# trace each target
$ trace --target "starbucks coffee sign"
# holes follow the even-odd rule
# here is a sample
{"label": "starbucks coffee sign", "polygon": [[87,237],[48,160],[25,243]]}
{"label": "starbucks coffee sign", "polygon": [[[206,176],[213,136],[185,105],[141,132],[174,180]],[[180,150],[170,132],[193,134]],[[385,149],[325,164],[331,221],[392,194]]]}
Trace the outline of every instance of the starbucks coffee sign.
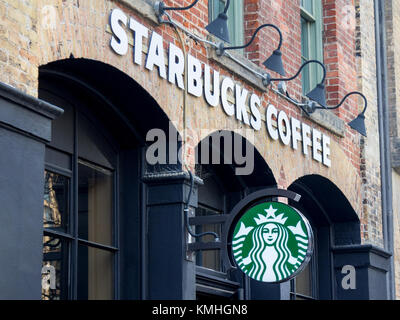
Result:
{"label": "starbucks coffee sign", "polygon": [[[289,146],[294,150],[301,149],[306,159],[311,159],[331,168],[331,141],[329,136],[294,117],[289,117],[285,110],[279,110],[270,103],[264,112],[262,105],[262,97],[250,91],[240,84],[234,81],[231,77],[223,75],[206,63],[201,61],[189,53],[185,55],[183,51],[171,41],[167,44],[165,49],[163,35],[149,29],[132,17],[128,17],[121,9],[115,7],[110,14],[110,30],[112,34],[110,45],[113,51],[120,56],[128,55],[129,44],[130,38],[132,42],[132,63],[141,66],[150,71],[157,70],[160,77],[197,98],[202,97],[211,108],[220,106],[226,115],[257,131],[262,130],[263,122],[262,115],[265,111],[265,125],[271,140],[279,141],[285,146]],[[187,77],[185,77],[185,68],[187,64]]]}
{"label": "starbucks coffee sign", "polygon": [[307,219],[296,209],[286,204],[278,202],[265,202],[254,206],[249,209],[241,216],[236,225],[233,232],[232,243],[232,252],[234,260],[237,265],[246,275],[255,280],[270,283],[277,283],[286,281],[292,279],[302,271],[308,263],[311,257],[313,249],[313,235],[311,227]]}

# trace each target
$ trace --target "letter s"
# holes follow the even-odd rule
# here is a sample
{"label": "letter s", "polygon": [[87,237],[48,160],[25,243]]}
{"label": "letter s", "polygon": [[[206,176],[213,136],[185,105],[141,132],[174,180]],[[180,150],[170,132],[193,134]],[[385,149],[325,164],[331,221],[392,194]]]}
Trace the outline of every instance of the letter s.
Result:
{"label": "letter s", "polygon": [[112,48],[117,54],[121,55],[125,55],[128,50],[128,40],[127,35],[125,31],[122,27],[119,22],[126,26],[127,24],[127,16],[119,9],[115,9],[111,12],[110,19],[110,24],[113,35],[110,43]]}

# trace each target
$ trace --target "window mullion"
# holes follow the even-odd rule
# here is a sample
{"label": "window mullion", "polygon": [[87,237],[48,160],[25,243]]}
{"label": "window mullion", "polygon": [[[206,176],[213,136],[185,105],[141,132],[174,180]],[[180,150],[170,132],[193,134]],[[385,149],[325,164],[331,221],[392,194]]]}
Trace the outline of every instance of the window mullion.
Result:
{"label": "window mullion", "polygon": [[119,203],[118,199],[119,191],[119,178],[120,158],[118,154],[117,159],[116,171],[115,169],[114,173],[113,199],[113,224],[114,222],[113,229],[113,245],[119,249],[115,252],[114,259],[114,299],[117,300],[120,298],[120,269],[119,271],[120,265],[120,254],[119,247],[120,249],[119,232],[119,219],[120,221],[119,212]]}
{"label": "window mullion", "polygon": [[71,292],[72,296],[70,297],[74,300],[78,299],[77,298],[78,274],[78,209],[78,131],[78,121],[77,112],[75,108],[74,113],[74,152],[72,161],[73,175],[72,182],[73,190],[71,198],[72,200],[71,206],[72,210],[72,215],[73,226],[72,231],[74,236],[74,240],[72,244],[71,257],[71,263],[70,263],[72,271]]}
{"label": "window mullion", "polygon": [[116,247],[105,245],[95,242],[83,239],[78,238],[78,244],[79,244],[94,248],[108,251],[113,252],[117,252],[118,250],[118,248]]}

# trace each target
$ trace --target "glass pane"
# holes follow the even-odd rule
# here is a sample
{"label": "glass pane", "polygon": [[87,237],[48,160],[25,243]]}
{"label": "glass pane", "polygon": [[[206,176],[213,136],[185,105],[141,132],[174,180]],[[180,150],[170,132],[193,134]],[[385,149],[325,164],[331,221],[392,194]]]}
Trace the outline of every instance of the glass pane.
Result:
{"label": "glass pane", "polygon": [[78,233],[80,238],[83,239],[107,245],[112,245],[113,209],[113,176],[112,172],[90,164],[79,161],[78,166]]}
{"label": "glass pane", "polygon": [[308,22],[303,18],[301,18],[301,54],[307,61],[309,58],[309,54],[310,56],[309,49],[309,43],[308,26]]}
{"label": "glass pane", "polygon": [[296,293],[308,296],[312,296],[311,277],[310,271],[311,273],[310,262],[303,271],[297,276],[295,280],[296,282]]}
{"label": "glass pane", "polygon": [[114,254],[104,250],[80,245],[78,249],[78,281],[77,296],[79,300],[110,300],[114,298],[114,284],[113,277]]}
{"label": "glass pane", "polygon": [[43,253],[42,276],[42,300],[62,300],[67,299],[68,277],[68,246],[66,241],[56,237],[44,236],[43,239]]}
{"label": "glass pane", "polygon": [[44,205],[43,220],[44,228],[67,232],[68,224],[68,210],[69,188],[69,180],[67,177],[54,173],[45,170]]}
{"label": "glass pane", "polygon": [[306,10],[312,15],[313,15],[314,11],[314,6],[313,2],[316,1],[320,1],[318,0],[302,0],[301,2],[301,6]]}
{"label": "glass pane", "polygon": [[[243,0],[235,0],[230,2],[230,5],[227,12],[228,18],[228,27],[230,38],[230,45],[242,45],[244,42],[243,19]],[[218,15],[224,11],[226,3],[226,0],[209,0],[209,23],[210,23],[219,16]],[[243,53],[243,49],[241,49],[236,51]]]}
{"label": "glass pane", "polygon": [[[221,255],[220,250],[205,250],[197,252],[196,260],[196,264],[200,266],[218,271],[222,271],[221,259]],[[196,233],[209,232],[213,232],[219,235],[221,234],[221,224],[211,224],[209,225],[202,225],[196,227]],[[219,212],[205,208],[199,207],[196,211],[196,216],[206,216],[220,214]],[[216,239],[211,235],[207,235],[202,238],[202,242],[212,242]]]}
{"label": "glass pane", "polygon": [[[228,10],[228,26],[230,35],[231,45],[240,46],[244,44],[244,35],[243,18],[244,20],[243,11],[243,0],[236,0],[231,2],[230,6]],[[242,53],[243,53],[244,48],[236,51]]]}

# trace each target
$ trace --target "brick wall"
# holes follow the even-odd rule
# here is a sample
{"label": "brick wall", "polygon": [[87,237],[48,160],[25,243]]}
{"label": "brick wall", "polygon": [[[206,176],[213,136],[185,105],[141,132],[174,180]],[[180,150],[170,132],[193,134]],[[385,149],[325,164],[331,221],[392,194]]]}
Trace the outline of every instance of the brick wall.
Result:
{"label": "brick wall", "polygon": [[389,124],[390,136],[392,140],[392,165],[395,169],[392,174],[393,194],[393,207],[394,241],[394,259],[396,290],[396,297],[400,300],[400,202],[398,196],[400,192],[400,176],[399,172],[400,162],[400,146],[399,139],[400,109],[397,105],[400,100],[400,35],[396,32],[400,27],[400,5],[399,1],[389,0],[385,2],[386,33],[387,45],[388,84]]}
{"label": "brick wall", "polygon": [[[324,38],[324,60],[327,70],[326,91],[327,89],[327,105],[332,106],[337,105],[348,92],[358,90],[356,83],[357,76],[356,72],[355,45],[355,5],[353,0],[323,0]],[[360,168],[359,145],[359,134],[351,130],[346,130],[346,138],[342,143],[345,153],[349,157],[356,168]],[[351,95],[341,107],[333,111],[347,123],[354,119],[358,115],[359,111],[358,101],[359,97]]]}
{"label": "brick wall", "polygon": [[[267,22],[275,25],[280,28],[283,37],[282,52],[285,69],[287,76],[294,75],[298,70],[301,64],[301,37],[300,14],[299,5],[300,7],[300,0],[288,1],[279,0],[275,1],[244,0],[245,14],[244,13],[245,26],[245,39],[246,43],[250,40],[256,29]],[[250,60],[260,66],[272,53],[277,48],[279,38],[277,32],[273,29],[269,28],[265,28],[261,30],[251,46],[246,49],[245,56]],[[290,82],[288,88],[291,94],[299,100],[301,99],[301,76]],[[280,75],[270,72],[275,77],[280,78]]]}
{"label": "brick wall", "polygon": [[[93,59],[112,65],[130,76],[152,95],[171,120],[182,123],[182,91],[158,77],[157,71],[150,72],[142,66],[133,65],[130,46],[128,55],[122,57],[115,55],[109,47],[110,34],[106,32],[110,10],[118,6],[127,14],[163,36],[166,49],[170,41],[181,47],[179,39],[171,26],[157,24],[150,8],[147,17],[140,13],[143,8],[136,8],[140,0],[37,0],[33,1],[19,0],[0,0],[0,81],[13,85],[32,95],[37,95],[38,79],[38,67],[54,61],[71,57]],[[362,210],[361,187],[361,153],[365,153],[364,159],[370,159],[368,152],[377,151],[376,146],[368,141],[361,145],[359,134],[346,127],[344,138],[336,135],[302,115],[298,108],[269,90],[262,90],[250,84],[232,69],[210,59],[210,55],[205,46],[183,36],[186,51],[219,72],[222,77],[228,76],[251,92],[256,93],[262,100],[261,115],[269,102],[274,104],[289,115],[297,118],[331,137],[332,167],[328,169],[299,152],[269,139],[264,124],[255,137],[256,147],[271,168],[281,187],[286,187],[301,176],[312,174],[319,174],[329,179],[339,187],[349,200],[356,212],[360,214],[368,232],[364,234],[366,239],[379,243],[379,221],[373,220],[381,214],[374,212],[372,207]],[[344,21],[342,10],[354,6],[354,1],[336,1],[324,0],[324,35],[325,61],[328,67],[327,91],[329,104],[335,104],[346,92],[357,89],[357,73],[355,53],[354,16],[346,15]],[[288,75],[294,74],[301,65],[300,17],[299,0],[292,1],[276,0],[244,0],[246,42],[257,27],[264,23],[273,23],[280,27],[284,36],[282,50],[284,63]],[[220,108],[209,108],[203,98],[188,97],[187,124],[194,130],[205,128],[234,129],[244,127],[240,122],[226,116]],[[208,2],[201,0],[193,9],[181,12],[171,12],[173,18],[195,33],[206,38],[208,34],[204,28],[208,23]],[[272,52],[278,42],[277,34],[273,29],[267,28],[260,32],[255,42],[245,53],[247,58],[259,66]],[[377,187],[376,166],[366,161],[362,171],[369,174],[364,177],[367,184],[372,184],[362,194],[365,200],[375,196],[375,205],[380,203],[380,193],[374,193]],[[336,113],[347,122],[354,118],[362,107],[354,96]],[[301,101],[301,77],[288,84],[289,93]],[[360,88],[368,90],[374,86],[367,81],[368,77],[374,77],[373,70],[362,73]],[[370,35],[373,19],[370,15],[361,15],[365,36]],[[176,6],[189,5],[192,1],[185,0],[166,0],[167,5]],[[367,118],[372,119],[374,115],[374,93],[369,94],[371,106]],[[54,24],[48,24],[52,10],[57,14]],[[362,41],[368,50],[374,47],[370,42]],[[368,127],[370,137],[374,138],[375,130]],[[376,227],[375,236],[370,235],[374,222]],[[358,66],[367,67],[369,59]],[[370,4],[373,0],[365,0]]]}
{"label": "brick wall", "polygon": [[375,42],[374,7],[374,0],[356,0],[357,32],[357,46],[356,50],[358,73],[358,90],[364,93],[369,103],[366,115],[367,138],[361,137],[361,163],[362,191],[363,205],[361,217],[362,225],[362,232],[365,242],[374,244],[383,247],[382,221],[381,200],[381,186],[380,165],[379,126],[377,114],[377,96]]}
{"label": "brick wall", "polygon": [[38,50],[37,17],[38,1],[25,1],[21,0],[7,1],[0,1],[0,81],[7,83],[31,95],[35,96],[37,91],[38,71],[38,59],[37,54]]}

